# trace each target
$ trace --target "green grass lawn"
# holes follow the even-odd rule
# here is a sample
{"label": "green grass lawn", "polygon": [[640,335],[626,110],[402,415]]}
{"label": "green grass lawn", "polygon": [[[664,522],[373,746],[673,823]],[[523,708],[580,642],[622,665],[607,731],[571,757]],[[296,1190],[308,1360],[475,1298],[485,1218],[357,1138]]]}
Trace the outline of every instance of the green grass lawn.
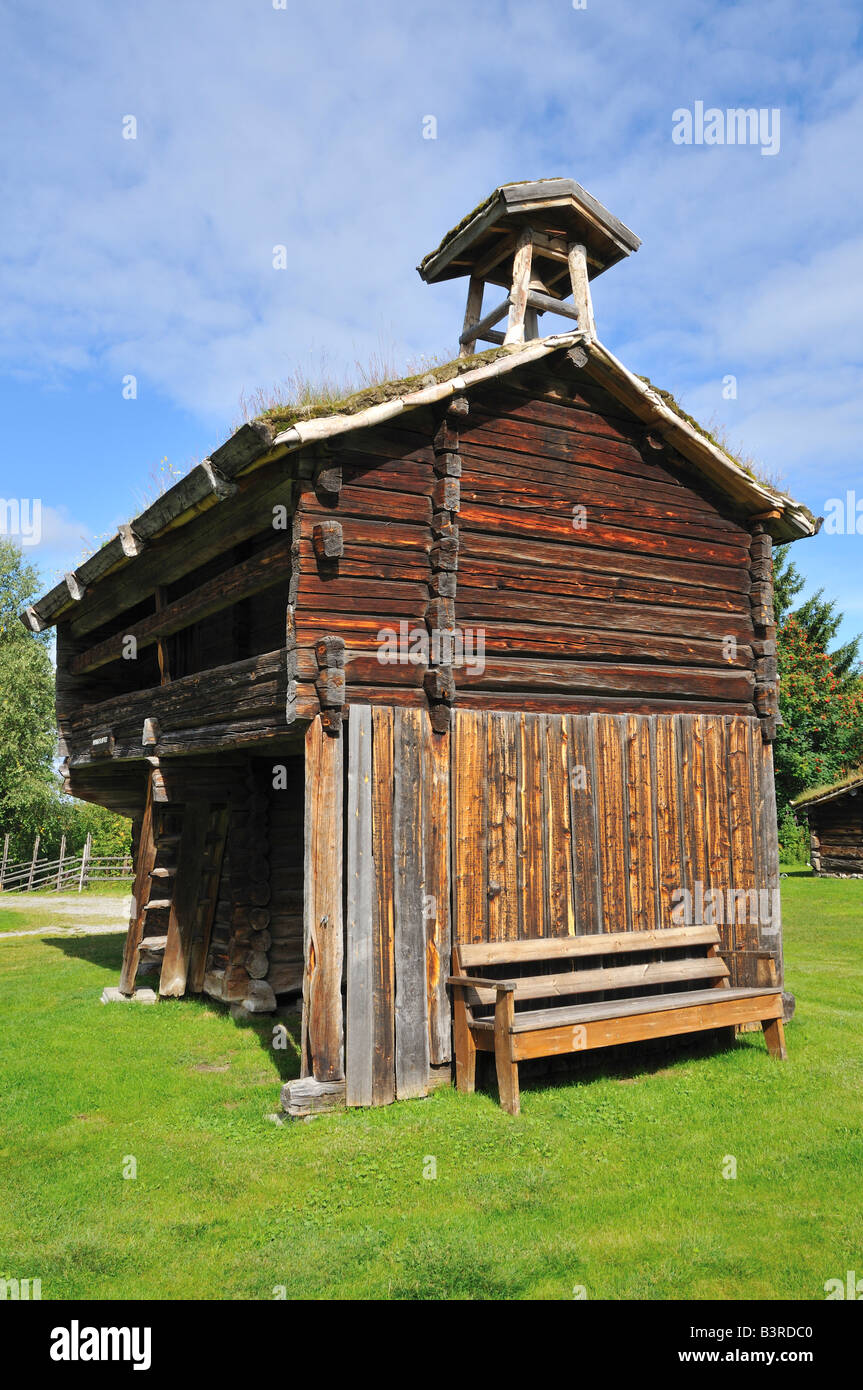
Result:
{"label": "green grass lawn", "polygon": [[[122,936],[0,940],[0,1178],[0,1275],[41,1278],[44,1298],[270,1298],[283,1285],[289,1298],[571,1298],[577,1285],[592,1299],[824,1298],[824,1281],[863,1268],[863,1209],[859,1193],[863,1140],[863,881],[816,881],[800,870],[782,881],[788,984],[797,996],[797,1014],[787,1030],[790,1061],[783,1065],[768,1058],[761,1035],[749,1034],[725,1052],[612,1063],[584,1078],[524,1087],[520,1118],[501,1113],[492,1091],[465,1098],[445,1089],[424,1100],[275,1127],[265,1116],[277,1109],[280,1079],[298,1074],[296,1048],[278,1053],[269,1044],[272,1020],[241,1027],[221,1008],[197,1002],[100,1006],[99,991],[117,980]],[[122,1177],[129,1155],[138,1163],[136,1179]],[[729,1156],[737,1161],[737,1178],[722,1177]],[[285,1020],[295,1041],[296,1017]]]}

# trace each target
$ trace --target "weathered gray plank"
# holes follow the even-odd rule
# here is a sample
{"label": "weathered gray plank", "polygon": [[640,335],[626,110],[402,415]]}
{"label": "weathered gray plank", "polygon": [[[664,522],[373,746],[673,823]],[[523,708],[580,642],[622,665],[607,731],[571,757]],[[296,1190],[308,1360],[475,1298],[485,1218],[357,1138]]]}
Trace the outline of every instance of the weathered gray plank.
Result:
{"label": "weathered gray plank", "polygon": [[346,1077],[346,1105],[367,1106],[373,1103],[374,1012],[373,1007],[373,926],[372,905],[374,885],[374,868],[372,846],[372,722],[370,705],[352,705],[348,725],[348,761],[346,817],[347,843],[347,906],[346,929],[347,998],[345,1073]]}
{"label": "weathered gray plank", "polygon": [[425,924],[423,918],[425,882],[422,824],[422,789],[423,769],[420,743],[424,710],[406,708],[395,711],[394,734],[394,846],[395,1018],[395,1054],[396,1094],[399,1099],[428,1094],[429,1046],[427,1007]]}

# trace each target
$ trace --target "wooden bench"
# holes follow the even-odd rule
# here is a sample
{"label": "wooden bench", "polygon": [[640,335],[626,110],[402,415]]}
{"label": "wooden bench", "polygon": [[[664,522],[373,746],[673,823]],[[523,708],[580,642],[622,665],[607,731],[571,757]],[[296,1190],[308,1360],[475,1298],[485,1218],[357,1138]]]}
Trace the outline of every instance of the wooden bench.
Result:
{"label": "wooden bench", "polygon": [[[454,1033],[457,1089],[467,1092],[475,1090],[476,1050],[494,1052],[501,1106],[512,1114],[520,1113],[518,1063],[522,1060],[740,1024],[761,1023],[770,1055],[785,1059],[782,995],[770,953],[757,953],[759,985],[752,987],[730,987],[728,970],[719,953],[719,932],[714,926],[689,926],[662,930],[458,945],[453,948]],[[571,1000],[564,1005],[534,1004],[559,998]],[[495,978],[494,968],[510,972],[509,977]],[[532,966],[541,973],[512,974]],[[583,997],[599,993],[604,998],[585,1002]]]}

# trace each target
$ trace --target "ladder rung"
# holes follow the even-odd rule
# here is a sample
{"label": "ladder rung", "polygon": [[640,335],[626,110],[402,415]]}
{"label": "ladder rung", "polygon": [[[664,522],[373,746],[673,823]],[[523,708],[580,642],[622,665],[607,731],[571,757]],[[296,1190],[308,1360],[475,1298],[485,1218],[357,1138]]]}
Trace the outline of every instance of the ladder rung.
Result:
{"label": "ladder rung", "polygon": [[168,834],[157,834],[155,837],[158,847],[175,844],[179,843],[181,837],[179,833],[172,833]]}
{"label": "ladder rung", "polygon": [[176,868],[172,867],[157,867],[150,870],[150,877],[158,879],[166,879],[175,877],[176,873]]}
{"label": "ladder rung", "polygon": [[165,949],[167,941],[167,935],[156,936],[143,938],[139,945],[139,951],[148,951],[152,953],[163,952]]}
{"label": "ladder rung", "polygon": [[145,904],[143,909],[144,911],[170,909],[171,905],[171,899],[155,899]]}

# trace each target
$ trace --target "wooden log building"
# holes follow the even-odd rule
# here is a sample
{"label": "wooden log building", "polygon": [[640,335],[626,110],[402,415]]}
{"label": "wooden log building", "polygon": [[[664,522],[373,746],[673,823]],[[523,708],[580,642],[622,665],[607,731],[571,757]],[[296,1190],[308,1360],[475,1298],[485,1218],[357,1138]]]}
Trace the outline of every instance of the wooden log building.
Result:
{"label": "wooden log building", "polygon": [[[258,1012],[303,993],[303,1079],[286,1098],[295,1111],[336,1100],[364,1106],[422,1094],[452,1071],[452,996],[447,986],[453,945],[660,931],[674,924],[684,890],[704,922],[704,889],[777,892],[778,866],[771,742],[778,720],[770,545],[813,534],[817,523],[802,507],[749,474],[666,395],[630,372],[596,337],[589,282],[638,248],[638,239],[572,180],[547,180],[499,188],[420,264],[425,281],[467,277],[467,310],[456,360],[423,376],[372,389],[325,413],[271,413],[245,426],[22,615],[32,630],[57,626],[57,716],[68,791],[133,817],[136,884],[119,990],[131,996],[142,963],[159,968],[161,997],[201,992]],[[752,987],[765,948],[782,971],[779,931],[736,906],[718,917],[726,985]],[[540,337],[540,316],[562,315],[564,332]],[[484,290],[498,284],[506,297],[484,314]]]}
{"label": "wooden log building", "polygon": [[796,810],[802,811],[807,818],[810,832],[810,855],[813,872],[820,876],[862,878],[863,874],[863,771],[858,771],[829,786],[821,787],[796,798],[792,804]]}

